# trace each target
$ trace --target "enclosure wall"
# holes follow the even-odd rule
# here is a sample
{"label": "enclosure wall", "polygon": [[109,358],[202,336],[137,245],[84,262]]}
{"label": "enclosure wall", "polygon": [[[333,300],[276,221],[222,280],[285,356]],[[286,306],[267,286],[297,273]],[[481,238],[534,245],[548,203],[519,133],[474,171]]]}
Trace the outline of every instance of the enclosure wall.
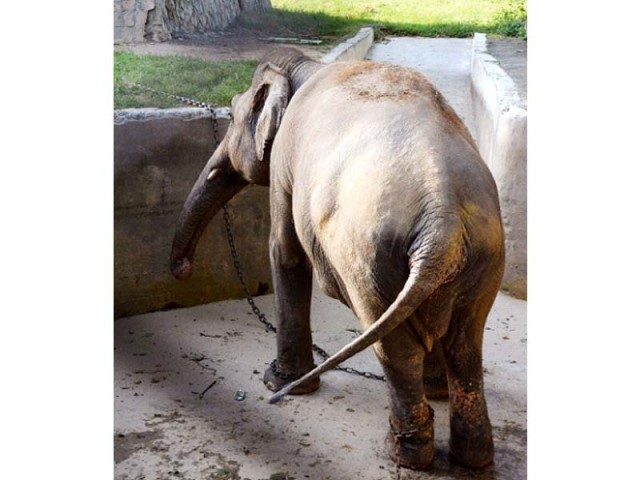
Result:
{"label": "enclosure wall", "polygon": [[[201,109],[137,109],[116,111],[114,130],[114,213],[114,306],[116,318],[152,311],[199,304],[243,296],[231,259],[221,212],[216,216],[207,228],[196,252],[193,277],[186,281],[178,281],[169,272],[169,257],[178,215],[195,179],[215,149],[213,123],[208,113]],[[270,291],[271,279],[268,253],[269,215],[268,189],[264,187],[247,187],[229,203],[235,226],[237,248],[242,258],[248,284],[252,293]],[[229,120],[223,117],[219,122],[219,136],[224,137]]]}

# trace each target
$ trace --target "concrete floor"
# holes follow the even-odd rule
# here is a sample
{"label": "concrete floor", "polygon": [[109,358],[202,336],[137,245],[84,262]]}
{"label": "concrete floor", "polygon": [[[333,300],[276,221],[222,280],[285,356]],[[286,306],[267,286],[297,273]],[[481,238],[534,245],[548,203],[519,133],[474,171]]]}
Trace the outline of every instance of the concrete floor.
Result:
{"label": "concrete floor", "polygon": [[[261,382],[262,373],[275,354],[275,335],[265,332],[244,300],[232,300],[190,308],[123,318],[115,322],[115,476],[117,480],[168,478],[199,479],[320,479],[343,480],[359,478],[370,480],[396,478],[396,466],[384,455],[383,440],[389,425],[385,383],[333,371],[323,375],[321,389],[310,396],[290,397],[276,405],[268,405],[269,393]],[[401,478],[408,479],[522,479],[526,478],[526,302],[500,294],[487,321],[484,356],[486,393],[496,447],[495,465],[481,472],[470,472],[450,464],[446,456],[448,437],[448,402],[432,401],[436,417],[436,458],[432,472],[413,472],[402,468]],[[426,72],[473,131],[468,73],[471,45],[467,39],[395,39],[372,49],[369,57],[413,65]],[[361,327],[349,309],[315,290],[312,309],[314,341],[333,353],[355,336]],[[361,369],[382,373],[371,349],[349,360],[348,365]],[[255,299],[269,319],[274,321],[272,294]],[[201,393],[215,381],[214,385],[201,397]]]}
{"label": "concrete floor", "polygon": [[[115,324],[115,460],[116,479],[168,478],[213,479],[262,479],[277,478],[346,479],[390,479],[396,468],[383,452],[383,441],[388,425],[385,383],[338,372],[324,374],[321,389],[308,397],[289,397],[278,405],[268,405],[269,393],[261,382],[262,373],[275,354],[275,336],[264,330],[244,300],[233,300],[166,312],[159,312],[120,319]],[[526,477],[526,303],[500,294],[487,323],[485,342],[486,392],[496,445],[495,467],[472,478],[520,479]],[[315,342],[332,353],[349,341],[360,327],[350,310],[316,290],[313,301],[312,322]],[[448,402],[431,402],[436,414],[437,459],[432,474],[403,471],[403,478],[468,478],[468,472],[449,464],[446,457],[448,437]],[[371,349],[351,359],[347,364],[360,369],[382,373]],[[269,319],[273,319],[273,296],[268,294],[255,300]],[[200,398],[200,394],[215,380],[215,385]],[[238,391],[246,392],[243,400],[235,399]]]}

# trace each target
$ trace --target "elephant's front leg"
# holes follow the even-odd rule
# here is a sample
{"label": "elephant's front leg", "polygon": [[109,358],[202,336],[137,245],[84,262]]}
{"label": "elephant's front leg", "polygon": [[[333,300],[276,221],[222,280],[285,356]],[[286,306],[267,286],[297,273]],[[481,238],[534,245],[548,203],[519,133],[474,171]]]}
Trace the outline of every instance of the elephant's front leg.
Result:
{"label": "elephant's front leg", "polygon": [[[313,369],[312,340],[310,325],[310,310],[312,286],[312,267],[296,235],[290,211],[290,198],[279,199],[278,208],[274,209],[273,204],[275,200],[272,196],[272,223],[270,239],[270,256],[275,296],[275,309],[278,322],[277,343],[277,357],[266,370],[263,383],[272,391],[277,391],[287,384]],[[293,390],[291,394],[303,394],[313,392],[319,388],[319,378]]]}

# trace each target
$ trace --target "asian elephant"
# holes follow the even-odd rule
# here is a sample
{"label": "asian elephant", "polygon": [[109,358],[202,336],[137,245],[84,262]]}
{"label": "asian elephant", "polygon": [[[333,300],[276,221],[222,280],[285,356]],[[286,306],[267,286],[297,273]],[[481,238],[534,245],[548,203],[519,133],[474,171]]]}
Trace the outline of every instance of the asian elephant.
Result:
{"label": "asian elephant", "polygon": [[[416,469],[427,469],[434,457],[433,412],[426,397],[448,392],[450,415],[450,458],[466,467],[479,468],[492,463],[494,448],[483,387],[482,344],[485,321],[499,289],[504,267],[504,241],[497,187],[468,130],[434,85],[423,74],[397,65],[360,61],[320,64],[293,48],[281,48],[266,55],[257,67],[249,90],[232,98],[230,128],[195,183],[180,215],[171,253],[172,274],[180,279],[189,277],[196,245],[207,223],[229,199],[251,183],[270,187],[271,228],[269,245],[278,326],[277,357],[263,377],[266,385],[275,392],[272,403],[287,393],[304,395],[319,388],[319,375],[372,344],[386,376],[390,400],[390,429],[386,449],[397,464]],[[314,366],[309,314],[313,271],[322,291],[351,308],[365,329],[363,334],[318,367]]]}

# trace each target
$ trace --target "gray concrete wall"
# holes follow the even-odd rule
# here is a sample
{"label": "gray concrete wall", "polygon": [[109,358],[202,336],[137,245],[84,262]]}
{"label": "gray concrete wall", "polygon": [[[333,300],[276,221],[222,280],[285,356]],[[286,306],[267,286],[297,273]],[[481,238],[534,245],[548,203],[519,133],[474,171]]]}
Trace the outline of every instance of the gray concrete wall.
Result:
{"label": "gray concrete wall", "polygon": [[270,0],[114,0],[114,43],[138,43],[146,40],[157,41],[164,41],[170,39],[175,33],[203,33],[223,29],[233,22],[242,11],[261,10],[272,8]]}
{"label": "gray concrete wall", "polygon": [[499,65],[496,59],[487,53],[485,34],[476,34],[473,42],[472,73],[472,91],[477,142],[483,157],[494,175],[499,190],[506,241],[506,265],[502,288],[518,298],[526,298],[527,290],[527,117],[526,102],[521,98],[513,81]]}
{"label": "gray concrete wall", "polygon": [[[221,213],[215,217],[205,232],[196,253],[193,278],[180,282],[170,275],[169,258],[173,235],[178,215],[194,181],[215,148],[212,122],[208,113],[200,108],[162,110],[152,109],[121,110],[116,112],[114,130],[115,151],[114,180],[114,259],[115,317],[120,317],[158,310],[193,305],[243,296],[231,259]],[[229,203],[234,220],[237,247],[242,258],[250,290],[254,293],[264,288],[261,283],[271,288],[271,278],[268,254],[269,212],[268,189],[263,187],[248,187]],[[228,117],[219,119],[220,139],[224,136],[228,123]]]}

